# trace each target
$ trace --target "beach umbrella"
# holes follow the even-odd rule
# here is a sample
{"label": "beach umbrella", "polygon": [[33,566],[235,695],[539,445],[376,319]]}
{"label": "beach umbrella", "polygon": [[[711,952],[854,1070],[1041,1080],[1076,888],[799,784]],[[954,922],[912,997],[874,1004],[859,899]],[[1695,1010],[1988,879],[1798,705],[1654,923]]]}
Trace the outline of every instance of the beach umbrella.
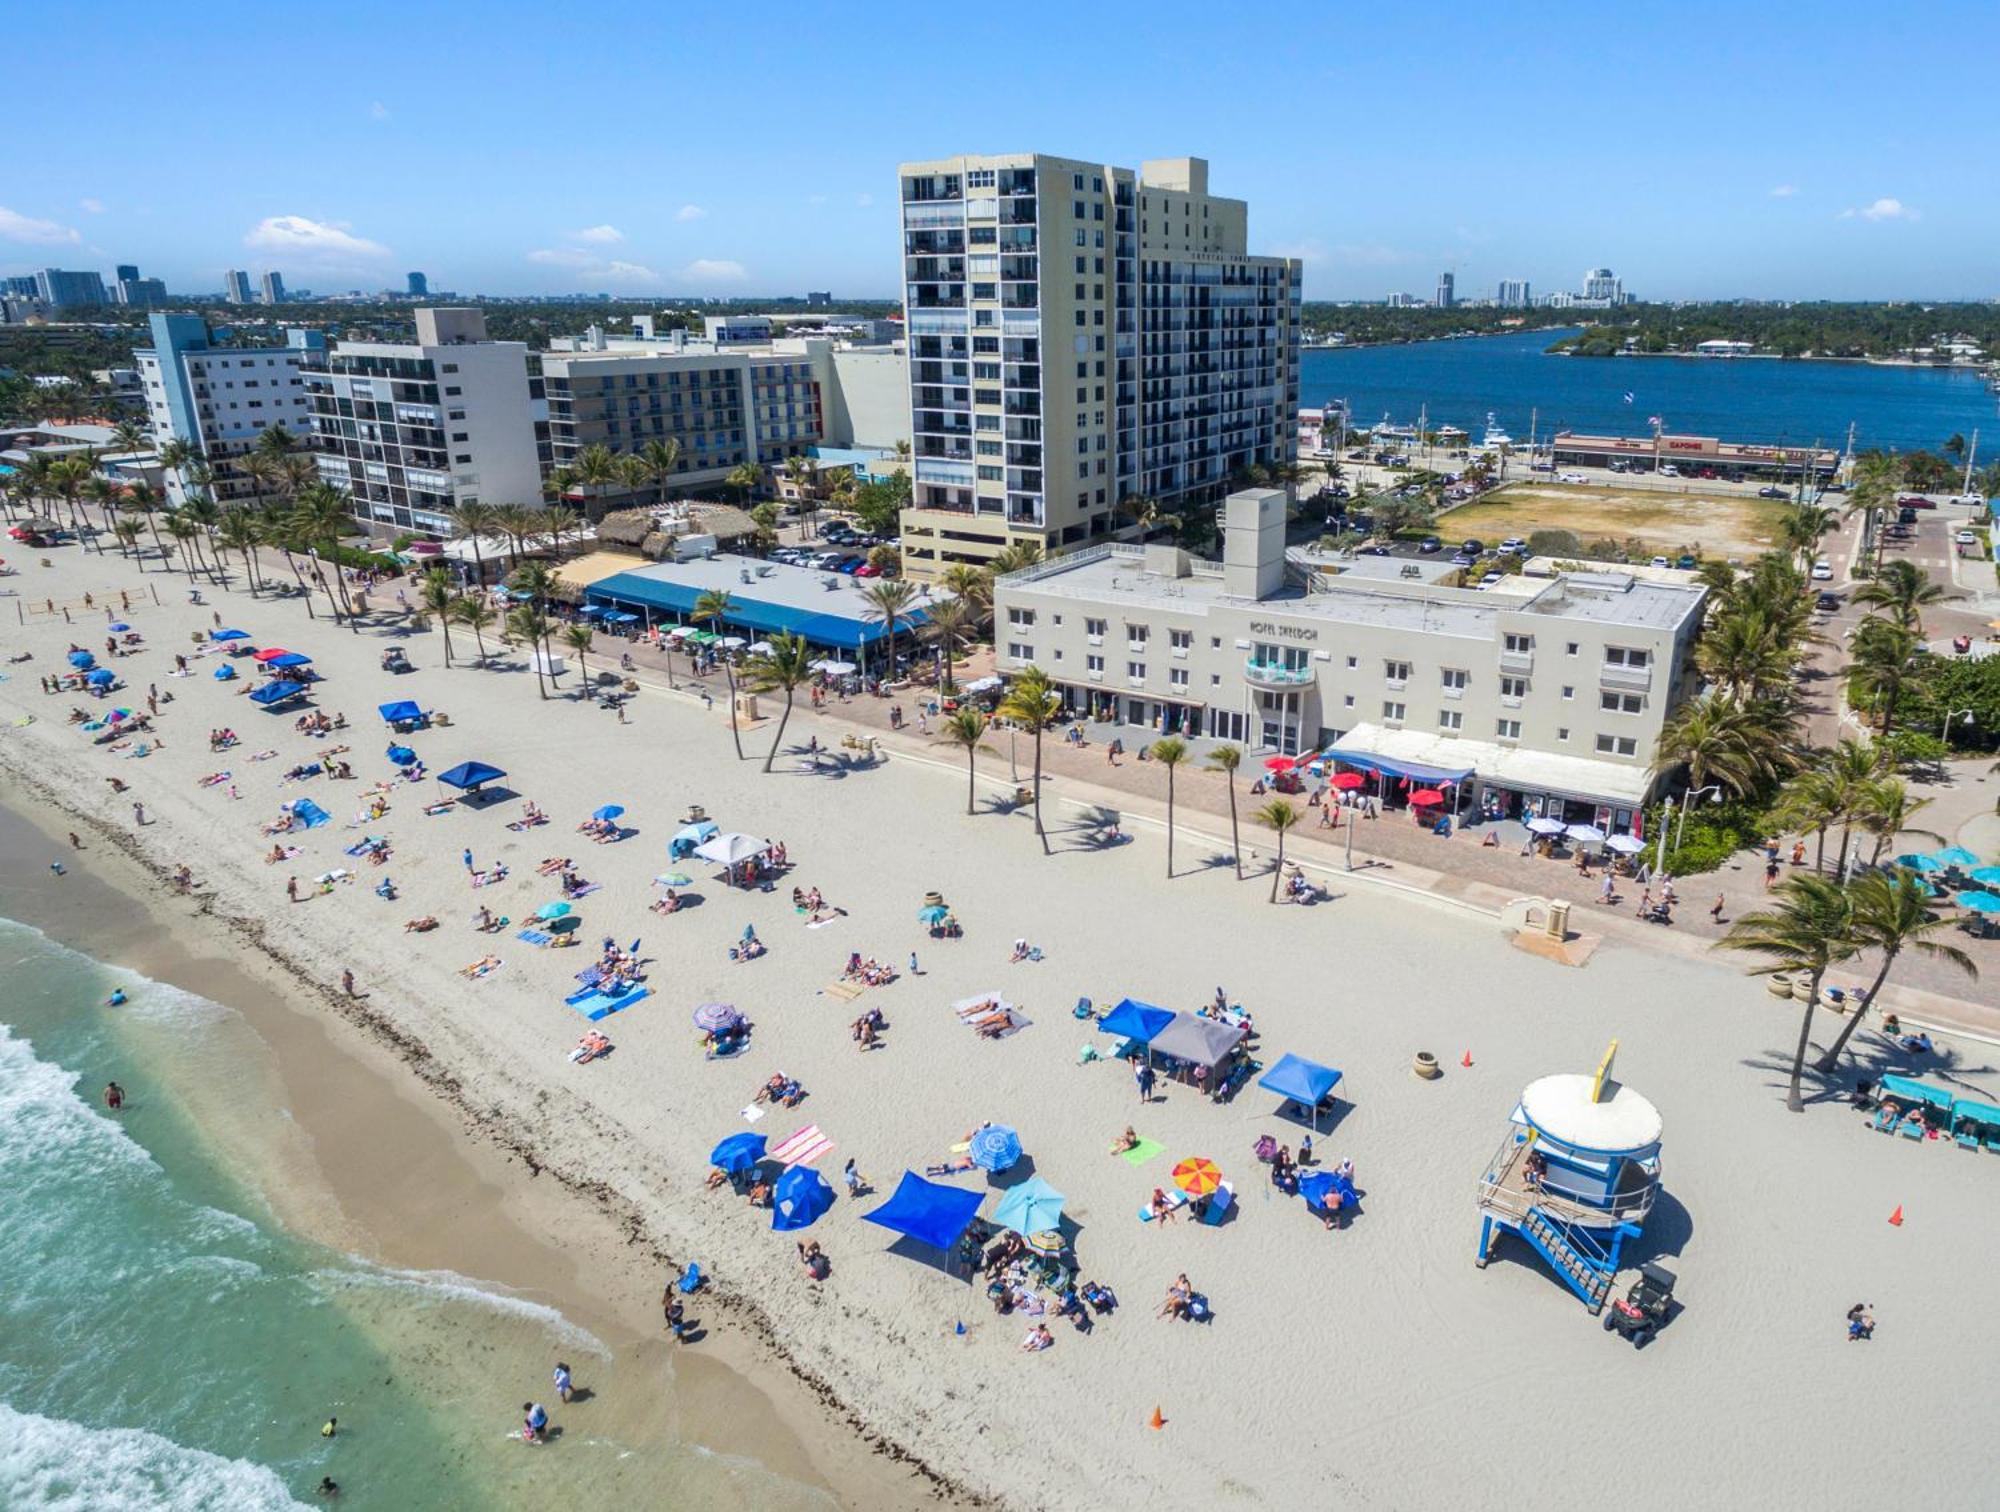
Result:
{"label": "beach umbrella", "polygon": [[763,1157],[767,1143],[765,1135],[742,1131],[727,1137],[713,1149],[709,1158],[711,1164],[732,1175],[752,1169]]}
{"label": "beach umbrella", "polygon": [[107,722],[116,723],[133,717],[133,711],[126,708],[114,708],[105,717]]}
{"label": "beach umbrella", "polygon": [[1598,827],[1587,824],[1573,824],[1566,827],[1565,833],[1568,838],[1587,844],[1603,843],[1606,839],[1606,833]]}
{"label": "beach umbrella", "polygon": [[906,1170],[895,1193],[884,1204],[861,1216],[866,1220],[939,1249],[950,1249],[961,1237],[983,1201],[983,1194],[932,1181]]}
{"label": "beach umbrella", "polygon": [[1338,790],[1351,791],[1356,790],[1366,785],[1366,776],[1356,772],[1340,772],[1330,778],[1330,785]]}
{"label": "beach umbrella", "polygon": [[806,1228],[831,1208],[835,1199],[834,1191],[823,1176],[810,1165],[798,1164],[786,1170],[777,1182],[774,1190],[772,1228],[781,1232]]}
{"label": "beach umbrella", "polygon": [[1617,834],[1609,837],[1606,842],[1607,848],[1620,854],[1628,855],[1641,853],[1645,848],[1645,842],[1637,837],[1629,834]]}
{"label": "beach umbrella", "polygon": [[1213,1161],[1205,1157],[1194,1157],[1181,1162],[1172,1169],[1171,1176],[1175,1185],[1192,1196],[1201,1197],[1210,1195],[1218,1189],[1222,1180],[1222,1173]]}
{"label": "beach umbrella", "polygon": [[1007,1190],[996,1207],[992,1220],[997,1226],[1019,1232],[1024,1238],[1058,1230],[1063,1218],[1064,1196],[1039,1176],[1035,1176]]}
{"label": "beach umbrella", "polygon": [[248,633],[240,629],[234,628],[224,628],[211,631],[209,639],[214,642],[227,642],[248,639]]}
{"label": "beach umbrella", "polygon": [[591,817],[596,820],[605,821],[617,819],[626,811],[622,805],[612,804],[606,804],[593,811]]}
{"label": "beach umbrella", "polygon": [[258,658],[267,668],[286,669],[311,664],[312,658],[306,654],[287,651],[278,655],[267,658]]}
{"label": "beach umbrella", "polygon": [[1321,1169],[1308,1172],[1299,1178],[1299,1193],[1310,1207],[1323,1210],[1327,1206],[1329,1196],[1337,1192],[1345,1204],[1359,1199],[1351,1179],[1338,1171]]}
{"label": "beach umbrella", "polygon": [[1547,835],[1561,833],[1565,828],[1563,821],[1548,817],[1537,817],[1528,821],[1526,827],[1533,833]]}
{"label": "beach umbrella", "polygon": [[234,680],[237,675],[235,668],[225,662],[215,668],[212,675],[215,680]]}
{"label": "beach umbrella", "polygon": [[991,1173],[999,1173],[1008,1170],[1020,1160],[1022,1153],[1021,1143],[1016,1131],[1005,1125],[989,1124],[973,1132],[967,1154],[976,1166]]}
{"label": "beach umbrella", "polygon": [[98,668],[88,673],[86,680],[91,686],[109,686],[117,680],[117,675],[109,669],[103,668]]}
{"label": "beach umbrella", "polygon": [[654,879],[656,884],[671,887],[684,887],[692,884],[692,878],[685,874],[677,871],[671,871],[660,875]]}
{"label": "beach umbrella", "polygon": [[1409,804],[1414,807],[1425,807],[1442,805],[1445,801],[1444,794],[1436,789],[1421,789],[1410,794]]}
{"label": "beach umbrella", "polygon": [[927,905],[919,910],[918,917],[921,922],[927,925],[934,925],[939,923],[947,916],[949,911],[944,905]]}
{"label": "beach umbrella", "polygon": [[1977,855],[1961,846],[1951,846],[1932,853],[1932,858],[1947,867],[1969,867],[1978,865],[1980,859]]}
{"label": "beach umbrella", "polygon": [[768,640],[757,640],[748,647],[749,652],[754,655],[768,655],[775,649]]}
{"label": "beach umbrella", "polygon": [[745,647],[748,643],[745,638],[736,636],[726,636],[721,638],[721,645],[729,649],[739,649]]}
{"label": "beach umbrella", "polygon": [[90,652],[82,650],[76,650],[68,653],[67,660],[72,667],[79,670],[90,668],[94,665],[94,657]]}
{"label": "beach umbrella", "polygon": [[267,647],[253,653],[253,660],[259,663],[266,663],[290,654],[284,647]]}
{"label": "beach umbrella", "polygon": [[416,702],[408,700],[398,700],[378,706],[378,712],[385,722],[392,725],[404,723],[421,723],[425,717],[424,712]]}
{"label": "beach umbrella", "polygon": [[1290,772],[1298,763],[1296,758],[1284,755],[1276,755],[1265,759],[1263,764],[1266,770],[1276,773]]}
{"label": "beach umbrella", "polygon": [[537,917],[544,920],[553,920],[568,916],[572,911],[572,905],[565,901],[551,901],[541,906],[537,911]]}
{"label": "beach umbrella", "polygon": [[108,626],[108,630],[115,633],[120,633],[129,631],[131,627],[128,623],[122,622],[113,622]]}
{"label": "beach umbrella", "polygon": [[1973,912],[1983,914],[2000,913],[2000,895],[1983,891],[1960,893],[1957,900],[1959,906]]}
{"label": "beach umbrella", "polygon": [[1974,882],[1985,884],[2000,884],[2000,866],[1984,866],[1971,871],[1969,875]]}
{"label": "beach umbrella", "polygon": [[393,743],[387,747],[385,754],[388,760],[398,766],[407,766],[413,764],[417,758],[413,749],[407,746]]}
{"label": "beach umbrella", "polygon": [[707,1033],[717,1033],[730,1028],[742,1022],[742,1015],[731,1005],[710,1002],[699,1005],[693,1012],[693,1021],[696,1027]]}
{"label": "beach umbrella", "polygon": [[1912,853],[1896,857],[1893,865],[1926,875],[1947,870],[1946,865],[1931,856]]}

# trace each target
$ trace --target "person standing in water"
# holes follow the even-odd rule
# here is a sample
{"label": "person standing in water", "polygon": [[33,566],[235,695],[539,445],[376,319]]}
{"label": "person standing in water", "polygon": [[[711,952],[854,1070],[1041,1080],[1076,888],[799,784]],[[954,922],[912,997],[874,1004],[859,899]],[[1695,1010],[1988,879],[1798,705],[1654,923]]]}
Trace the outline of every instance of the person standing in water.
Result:
{"label": "person standing in water", "polygon": [[557,1362],[553,1374],[555,1390],[560,1400],[567,1405],[572,1399],[574,1389],[570,1367],[565,1362]]}
{"label": "person standing in water", "polygon": [[525,1415],[522,1433],[523,1442],[533,1444],[544,1443],[548,1420],[548,1415],[541,1403],[529,1402],[522,1405],[522,1409]]}
{"label": "person standing in water", "polygon": [[107,1084],[103,1096],[106,1107],[112,1111],[120,1111],[124,1105],[125,1095],[124,1090],[117,1082],[113,1081]]}

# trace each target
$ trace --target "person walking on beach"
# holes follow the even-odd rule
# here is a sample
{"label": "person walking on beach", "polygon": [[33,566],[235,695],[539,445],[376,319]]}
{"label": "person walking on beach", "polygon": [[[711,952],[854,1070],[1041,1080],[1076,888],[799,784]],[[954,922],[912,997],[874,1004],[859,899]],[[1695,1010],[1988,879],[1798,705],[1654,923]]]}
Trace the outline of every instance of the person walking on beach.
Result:
{"label": "person walking on beach", "polygon": [[342,971],[342,987],[345,995],[351,998],[359,996],[356,986],[355,977],[350,968]]}
{"label": "person walking on beach", "polygon": [[1602,879],[1600,890],[1600,902],[1605,905],[1612,905],[1615,900],[1615,889],[1614,878],[1611,872],[1607,869]]}
{"label": "person walking on beach", "polygon": [[669,1289],[664,1298],[664,1314],[666,1324],[677,1344],[685,1342],[686,1325],[684,1305]]}
{"label": "person walking on beach", "polygon": [[298,900],[298,879],[294,876],[288,878],[286,886],[289,901],[295,904]]}
{"label": "person walking on beach", "polygon": [[911,951],[909,959],[909,974],[914,977],[922,974],[919,967],[918,957],[916,951]]}
{"label": "person walking on beach", "polygon": [[570,1367],[564,1362],[559,1361],[555,1366],[553,1374],[554,1386],[559,1399],[566,1404],[571,1402],[574,1391]]}
{"label": "person walking on beach", "polygon": [[1149,1103],[1152,1099],[1152,1094],[1155,1083],[1155,1073],[1149,1063],[1142,1062],[1135,1054],[1133,1058],[1135,1082],[1142,1103]]}
{"label": "person walking on beach", "polygon": [[469,873],[475,870],[473,852],[467,847],[463,850],[462,857],[463,865]]}
{"label": "person walking on beach", "polygon": [[134,802],[133,809],[136,824],[141,827],[145,826],[147,822],[145,814],[145,809],[142,802]]}
{"label": "person walking on beach", "polygon": [[522,1409],[525,1415],[521,1436],[524,1443],[537,1444],[544,1443],[548,1421],[548,1414],[541,1404],[534,1402],[522,1403]]}
{"label": "person walking on beach", "polygon": [[68,838],[73,849],[81,851],[82,847],[81,839],[76,832],[72,831],[68,833]]}
{"label": "person walking on beach", "polygon": [[850,1157],[845,1163],[843,1170],[843,1179],[851,1198],[859,1197],[863,1183],[858,1171],[854,1159]]}
{"label": "person walking on beach", "polygon": [[1709,911],[1713,923],[1719,927],[1722,923],[1725,904],[1723,893],[1718,893]]}

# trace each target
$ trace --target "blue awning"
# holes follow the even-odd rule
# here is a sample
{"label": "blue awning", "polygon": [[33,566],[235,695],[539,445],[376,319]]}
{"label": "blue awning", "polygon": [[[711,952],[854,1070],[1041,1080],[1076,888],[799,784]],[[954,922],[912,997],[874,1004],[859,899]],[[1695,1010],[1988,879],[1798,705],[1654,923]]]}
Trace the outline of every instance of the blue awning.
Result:
{"label": "blue awning", "polygon": [[415,701],[404,700],[379,705],[379,714],[388,724],[412,723],[421,722],[425,717],[423,710]]}
{"label": "blue awning", "polygon": [[1175,1015],[1172,1011],[1126,998],[1104,1016],[1098,1026],[1100,1030],[1142,1043],[1148,1043],[1174,1020]]}
{"label": "blue awning", "polygon": [[1941,1088],[1936,1088],[1912,1079],[1892,1074],[1885,1074],[1881,1079],[1879,1090],[1880,1096],[1897,1098],[1907,1101],[1920,1101],[1943,1110],[1950,1109],[1954,1102],[1954,1094]]}
{"label": "blue awning", "polygon": [[469,761],[453,767],[437,776],[440,782],[462,789],[473,789],[487,782],[502,778],[507,774],[501,769],[483,762]]}
{"label": "blue awning", "polygon": [[941,1249],[949,1249],[961,1237],[982,1203],[983,1194],[933,1182],[906,1170],[894,1195],[877,1209],[862,1215],[863,1219]]}
{"label": "blue awning", "polygon": [[1342,1078],[1343,1073],[1287,1052],[1269,1071],[1259,1078],[1258,1085],[1310,1108],[1317,1105]]}
{"label": "blue awning", "polygon": [[[798,634],[814,645],[856,650],[879,642],[886,637],[886,625],[841,615],[815,612],[754,599],[754,585],[746,591],[731,590],[731,612],[720,622],[764,634],[783,633]],[[689,617],[705,591],[698,587],[621,572],[594,583],[587,591],[588,603],[604,607],[643,607],[658,613]],[[927,612],[915,607],[899,617],[899,632],[927,623]]]}
{"label": "blue awning", "polygon": [[296,682],[282,680],[269,683],[250,693],[250,699],[257,704],[270,706],[288,700],[299,695],[305,691],[304,685]]}
{"label": "blue awning", "polygon": [[1457,769],[1440,767],[1404,760],[1393,760],[1374,754],[1335,746],[1323,751],[1317,759],[1333,760],[1360,770],[1380,773],[1388,776],[1409,778],[1428,783],[1459,783],[1472,776],[1475,770],[1471,768]]}

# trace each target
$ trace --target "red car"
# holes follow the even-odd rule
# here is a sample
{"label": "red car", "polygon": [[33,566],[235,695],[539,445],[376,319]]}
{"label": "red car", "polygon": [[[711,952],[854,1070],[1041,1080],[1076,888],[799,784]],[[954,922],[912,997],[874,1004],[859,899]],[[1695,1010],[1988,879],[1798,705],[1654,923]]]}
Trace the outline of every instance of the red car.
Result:
{"label": "red car", "polygon": [[871,563],[865,563],[856,569],[853,575],[858,578],[874,578],[882,575],[882,569]]}
{"label": "red car", "polygon": [[1917,494],[1899,495],[1897,500],[1898,506],[1922,509],[1933,509],[1937,507],[1930,498]]}

